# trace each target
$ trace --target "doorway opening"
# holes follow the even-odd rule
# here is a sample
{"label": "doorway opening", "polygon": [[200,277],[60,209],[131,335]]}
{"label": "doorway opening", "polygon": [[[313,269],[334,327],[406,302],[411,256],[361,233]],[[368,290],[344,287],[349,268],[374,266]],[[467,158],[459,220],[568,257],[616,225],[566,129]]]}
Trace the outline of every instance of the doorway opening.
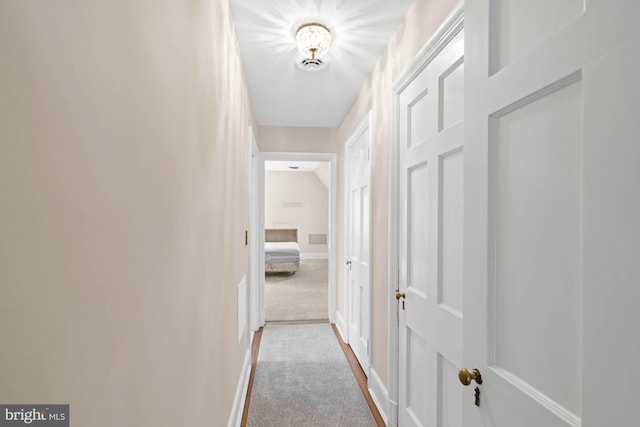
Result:
{"label": "doorway opening", "polygon": [[[324,299],[324,305],[319,309],[321,313],[313,316],[320,320],[335,323],[336,297],[335,258],[337,189],[336,154],[326,153],[308,153],[264,152],[259,154],[254,166],[258,183],[253,199],[254,210],[258,218],[254,232],[257,239],[253,256],[257,261],[252,271],[259,283],[251,297],[256,303],[252,309],[261,327],[268,321],[284,321],[313,320],[304,318],[294,319],[307,302],[303,301],[301,296],[294,293],[303,290],[296,287],[295,282],[302,280],[310,273],[316,283],[327,283],[321,291],[325,296],[315,299]],[[296,238],[300,251],[298,265],[294,267],[295,271],[272,274],[266,274],[267,256],[264,250],[265,244],[265,233],[266,229],[273,230],[293,231],[298,234]],[[294,191],[285,189],[281,182],[295,182],[305,180],[315,182],[316,188],[322,195],[321,187],[325,188],[325,207],[320,207],[295,196]],[[299,223],[297,219],[308,204],[315,210],[325,209],[325,225],[319,229]],[[289,293],[278,302],[277,297],[272,301],[272,293],[266,291],[268,281],[289,289]],[[266,308],[273,304],[282,306],[273,316],[271,309],[267,317]],[[286,176],[282,172],[294,172]],[[283,317],[278,313],[284,313],[289,317]]]}
{"label": "doorway opening", "polygon": [[328,263],[329,257],[328,248],[331,164],[327,161],[269,160],[265,162],[265,178],[264,182],[265,196],[264,210],[265,230],[265,322],[329,321],[328,299]]}

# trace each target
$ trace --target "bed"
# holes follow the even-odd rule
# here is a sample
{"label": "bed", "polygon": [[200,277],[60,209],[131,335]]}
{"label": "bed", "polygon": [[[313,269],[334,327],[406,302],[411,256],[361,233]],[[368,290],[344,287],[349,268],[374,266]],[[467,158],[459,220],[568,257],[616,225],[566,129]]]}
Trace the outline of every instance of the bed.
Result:
{"label": "bed", "polygon": [[288,273],[293,274],[298,271],[300,259],[300,249],[298,245],[298,236],[297,229],[265,229],[265,273]]}

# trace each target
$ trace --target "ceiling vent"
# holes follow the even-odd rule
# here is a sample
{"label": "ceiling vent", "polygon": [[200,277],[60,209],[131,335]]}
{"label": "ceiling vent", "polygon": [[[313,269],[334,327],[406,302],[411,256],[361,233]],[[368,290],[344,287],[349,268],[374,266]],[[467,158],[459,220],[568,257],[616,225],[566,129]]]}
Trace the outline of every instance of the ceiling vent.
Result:
{"label": "ceiling vent", "polygon": [[297,62],[298,67],[303,70],[311,72],[315,72],[324,69],[326,66],[326,62],[320,59],[316,58],[313,59],[305,58],[298,61]]}

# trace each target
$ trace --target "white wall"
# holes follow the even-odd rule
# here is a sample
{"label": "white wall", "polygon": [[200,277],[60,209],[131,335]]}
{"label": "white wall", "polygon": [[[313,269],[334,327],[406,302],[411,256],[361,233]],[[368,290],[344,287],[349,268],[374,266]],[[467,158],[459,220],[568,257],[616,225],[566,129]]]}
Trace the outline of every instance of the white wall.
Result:
{"label": "white wall", "polygon": [[259,146],[261,152],[328,153],[338,153],[338,130],[329,128],[290,127],[272,126],[259,126],[257,134],[257,139]]}
{"label": "white wall", "polygon": [[298,240],[302,255],[307,254],[326,254],[328,250],[328,245],[308,245],[308,234],[328,234],[329,192],[315,172],[273,171],[266,171],[265,176],[265,228],[298,228]]}
{"label": "white wall", "polygon": [[329,190],[330,186],[331,176],[331,168],[329,162],[320,162],[314,172],[318,177],[325,187]]}
{"label": "white wall", "polygon": [[248,227],[248,125],[255,125],[226,0],[51,1],[5,0],[0,2],[0,338],[0,403],[70,403],[73,426],[111,427],[116,426],[157,427],[226,425],[248,345],[246,333],[239,345],[236,333],[236,285],[247,272],[248,255],[243,233]]}

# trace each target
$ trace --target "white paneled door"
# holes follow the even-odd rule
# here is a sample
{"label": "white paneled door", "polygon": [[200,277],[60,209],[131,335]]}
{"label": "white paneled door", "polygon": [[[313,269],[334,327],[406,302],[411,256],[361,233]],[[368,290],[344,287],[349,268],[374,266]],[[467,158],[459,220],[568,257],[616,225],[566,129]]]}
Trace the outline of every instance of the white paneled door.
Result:
{"label": "white paneled door", "polygon": [[462,273],[463,215],[464,120],[464,38],[461,16],[457,16],[421,53],[415,63],[395,85],[396,103],[399,204],[398,213],[398,286],[399,357],[398,424],[404,426],[457,427],[461,425],[462,389],[458,384],[457,373],[462,361],[463,281]]}
{"label": "white paneled door", "polygon": [[[465,4],[465,49],[464,272],[464,367],[481,371],[482,383],[462,387],[464,427],[505,427],[638,426],[637,416],[626,408],[634,405],[639,376],[636,367],[640,350],[638,328],[640,317],[633,301],[638,301],[640,186],[638,137],[640,133],[638,116],[640,49],[637,27],[640,2],[600,0],[476,0]],[[427,261],[424,275],[434,268]],[[418,166],[432,164],[426,157]]]}
{"label": "white paneled door", "polygon": [[354,133],[346,145],[346,168],[345,172],[347,184],[346,204],[347,208],[346,276],[347,280],[348,332],[348,341],[365,373],[369,376],[369,368],[370,312],[371,308],[370,297],[370,182],[370,119],[368,115]]}

